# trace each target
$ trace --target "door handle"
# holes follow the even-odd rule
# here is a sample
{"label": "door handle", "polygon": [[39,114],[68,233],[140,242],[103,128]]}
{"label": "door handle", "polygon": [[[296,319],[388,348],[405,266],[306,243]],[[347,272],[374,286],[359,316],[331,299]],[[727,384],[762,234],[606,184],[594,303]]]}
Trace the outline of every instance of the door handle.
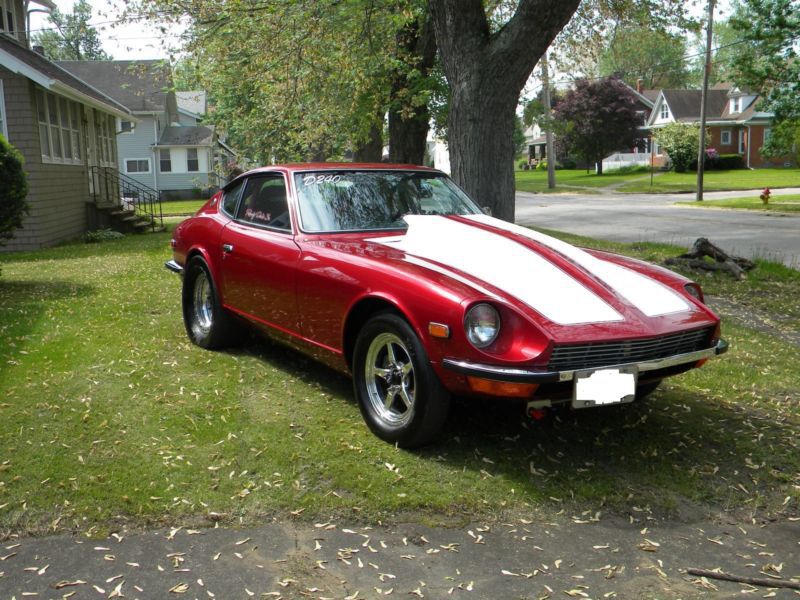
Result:
{"label": "door handle", "polygon": [[225,254],[233,252],[234,248],[235,247],[231,244],[227,244],[227,243],[222,245],[222,249]]}

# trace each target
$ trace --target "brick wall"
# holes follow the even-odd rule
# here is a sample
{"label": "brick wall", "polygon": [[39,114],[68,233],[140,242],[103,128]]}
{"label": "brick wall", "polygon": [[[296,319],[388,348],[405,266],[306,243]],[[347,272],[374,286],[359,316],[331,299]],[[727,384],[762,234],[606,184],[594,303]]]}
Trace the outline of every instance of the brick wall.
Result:
{"label": "brick wall", "polygon": [[34,84],[29,80],[0,67],[0,78],[3,82],[9,140],[23,155],[28,176],[30,211],[12,241],[5,246],[0,247],[0,251],[21,250],[30,250],[53,245],[63,241],[79,237],[87,230],[86,203],[89,199],[87,168],[83,165],[69,165],[47,164],[42,161],[35,107]]}

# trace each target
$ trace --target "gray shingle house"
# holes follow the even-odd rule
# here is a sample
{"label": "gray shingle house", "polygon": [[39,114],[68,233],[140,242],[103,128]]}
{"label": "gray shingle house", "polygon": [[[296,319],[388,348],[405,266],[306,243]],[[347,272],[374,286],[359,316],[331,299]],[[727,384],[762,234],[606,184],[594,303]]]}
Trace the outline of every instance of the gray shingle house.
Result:
{"label": "gray shingle house", "polygon": [[[104,167],[116,170],[117,160],[114,138],[117,120],[137,120],[127,108],[99,90],[30,49],[25,24],[25,6],[22,0],[0,0],[3,16],[0,20],[0,131],[23,155],[28,176],[30,212],[13,240],[1,250],[37,249],[81,236],[96,223],[96,206],[109,201],[93,183],[92,168]],[[30,0],[49,8],[54,7],[49,0]]]}
{"label": "gray shingle house", "polygon": [[138,119],[138,123],[123,119],[118,122],[117,148],[120,172],[157,191],[163,199],[186,198],[209,195],[223,183],[216,174],[215,166],[228,162],[233,153],[218,140],[214,127],[200,124],[206,112],[206,92],[174,92],[170,68],[166,61],[59,61],[60,66],[106,93],[128,109]]}

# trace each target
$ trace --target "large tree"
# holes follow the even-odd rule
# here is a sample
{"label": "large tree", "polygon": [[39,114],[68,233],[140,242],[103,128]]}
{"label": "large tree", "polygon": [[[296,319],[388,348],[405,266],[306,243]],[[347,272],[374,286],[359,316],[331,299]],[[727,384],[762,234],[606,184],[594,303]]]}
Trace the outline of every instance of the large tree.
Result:
{"label": "large tree", "polygon": [[617,75],[626,83],[635,88],[638,80],[642,81],[643,87],[648,89],[665,88],[685,88],[690,81],[692,74],[685,61],[686,47],[686,40],[682,35],[661,30],[655,30],[643,25],[634,25],[615,29],[607,46],[599,57],[599,71],[601,76]]}
{"label": "large tree", "polygon": [[90,23],[92,16],[92,8],[87,0],[77,0],[73,6],[72,14],[61,12],[58,8],[54,8],[48,16],[48,21],[54,27],[33,35],[33,44],[42,46],[47,57],[53,60],[110,60],[110,56],[102,50],[102,46],[98,32]]}
{"label": "large tree", "polygon": [[637,129],[641,122],[641,116],[637,114],[636,98],[631,90],[619,78],[610,77],[597,80],[580,79],[576,82],[574,88],[568,91],[554,108],[554,119],[558,126],[559,135],[570,149],[585,158],[588,163],[596,163],[598,174],[602,174],[602,159],[612,152],[633,146],[637,135]]}
{"label": "large tree", "polygon": [[435,23],[437,41],[444,70],[451,92],[449,105],[448,136],[452,175],[456,182],[481,205],[489,206],[497,217],[513,222],[515,193],[513,133],[520,94],[536,64],[577,8],[580,0],[520,0],[514,13],[498,30],[493,32],[481,0],[429,0],[429,7]]}

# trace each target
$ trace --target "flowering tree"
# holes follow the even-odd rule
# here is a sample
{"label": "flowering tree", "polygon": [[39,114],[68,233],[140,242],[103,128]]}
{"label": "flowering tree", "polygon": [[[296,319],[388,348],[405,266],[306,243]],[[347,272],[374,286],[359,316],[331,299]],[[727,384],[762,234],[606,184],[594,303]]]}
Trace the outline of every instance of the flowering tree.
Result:
{"label": "flowering tree", "polygon": [[671,160],[675,172],[686,172],[691,162],[696,158],[700,135],[699,125],[687,123],[671,123],[654,131],[654,137],[659,146],[664,150]]}

